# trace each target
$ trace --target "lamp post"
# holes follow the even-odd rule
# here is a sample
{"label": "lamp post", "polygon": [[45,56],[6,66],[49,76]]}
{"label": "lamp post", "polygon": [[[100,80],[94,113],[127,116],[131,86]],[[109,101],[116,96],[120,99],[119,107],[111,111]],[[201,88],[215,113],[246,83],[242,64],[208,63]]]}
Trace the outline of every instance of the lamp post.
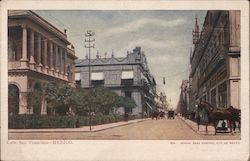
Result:
{"label": "lamp post", "polygon": [[[89,57],[88,55],[89,63],[89,87],[90,95],[92,96],[91,91],[91,64],[90,60],[91,52],[91,48],[94,48],[95,46],[94,41],[95,43],[95,39],[91,38],[96,34],[93,31],[89,30],[87,30],[85,34],[85,48],[88,48],[89,50]],[[92,108],[91,110],[92,97],[91,98],[90,96],[89,107],[89,126],[91,132],[92,129]]]}

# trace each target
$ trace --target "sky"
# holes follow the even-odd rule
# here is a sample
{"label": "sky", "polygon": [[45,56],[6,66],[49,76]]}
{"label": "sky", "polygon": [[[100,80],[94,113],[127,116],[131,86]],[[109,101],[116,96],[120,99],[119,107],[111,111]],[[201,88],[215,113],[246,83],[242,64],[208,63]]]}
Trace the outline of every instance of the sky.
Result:
{"label": "sky", "polygon": [[[150,73],[155,77],[158,91],[166,93],[167,99],[169,101],[173,108],[176,108],[180,93],[181,80],[188,79],[190,64],[190,51],[193,47],[192,40],[192,32],[195,22],[195,17],[197,16],[199,25],[202,26],[207,11],[205,11],[157,10],[89,10],[36,10],[35,12],[49,22],[62,31],[67,28],[67,38],[75,46],[75,53],[78,58],[81,59],[85,58],[87,51],[84,47],[85,44],[84,39],[85,39],[84,35],[88,29],[95,32],[95,48],[91,50],[91,58],[95,58],[98,50],[100,56],[104,58],[104,53],[107,52],[107,57],[111,57],[112,49],[115,57],[126,57],[127,51],[131,51],[137,46],[141,46],[143,51],[147,58]],[[163,77],[165,77],[166,83],[164,86],[163,82]]]}

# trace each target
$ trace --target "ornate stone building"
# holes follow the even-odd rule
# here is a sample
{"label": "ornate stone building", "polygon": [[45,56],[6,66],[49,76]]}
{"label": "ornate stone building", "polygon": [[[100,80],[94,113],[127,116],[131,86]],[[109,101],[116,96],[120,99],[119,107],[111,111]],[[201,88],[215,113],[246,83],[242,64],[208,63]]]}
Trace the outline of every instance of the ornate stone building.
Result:
{"label": "ornate stone building", "polygon": [[[9,106],[13,106],[10,103],[15,101],[14,107],[9,107],[9,113],[16,114],[31,114],[35,111],[33,107],[29,107],[27,103],[27,93],[36,90],[40,91],[42,95],[41,108],[40,106],[41,111],[37,111],[37,113],[43,114],[47,113],[45,94],[45,90],[47,82],[64,83],[74,83],[74,61],[76,58],[73,46],[67,39],[67,35],[59,30],[44,19],[32,11],[26,10],[10,10],[8,13],[8,72],[9,92]],[[14,96],[10,97],[11,91],[14,92]]]}
{"label": "ornate stone building", "polygon": [[76,60],[76,81],[84,88],[89,88],[89,85],[94,86],[100,85],[109,88],[116,93],[121,96],[129,97],[134,99],[137,105],[138,106],[131,111],[125,111],[124,109],[120,109],[120,113],[122,114],[126,112],[142,117],[150,114],[154,107],[154,98],[156,91],[156,83],[154,77],[150,73],[147,64],[146,58],[142,51],[140,47],[136,47],[131,54],[128,52],[126,57],[119,57],[121,58],[114,57],[113,52],[111,58],[101,58],[97,52],[96,59],[90,59],[91,75],[89,80],[89,60],[87,56],[86,59],[82,59]]}
{"label": "ornate stone building", "polygon": [[200,100],[204,100],[210,103],[215,106],[226,107],[232,105],[233,107],[240,108],[240,57],[241,50],[240,33],[240,11],[232,10],[230,11],[208,11],[205,18],[202,29],[203,30],[199,31],[199,26],[196,18],[195,28],[193,32],[193,37],[194,49],[191,55],[190,60],[191,65],[190,80],[191,86],[190,103],[190,107],[194,108],[195,103]]}

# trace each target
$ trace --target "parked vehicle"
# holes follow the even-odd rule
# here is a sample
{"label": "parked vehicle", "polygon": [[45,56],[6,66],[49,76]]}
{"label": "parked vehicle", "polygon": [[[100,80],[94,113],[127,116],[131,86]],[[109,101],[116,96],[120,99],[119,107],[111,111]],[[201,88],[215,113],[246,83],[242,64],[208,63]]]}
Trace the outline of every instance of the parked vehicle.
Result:
{"label": "parked vehicle", "polygon": [[175,112],[173,111],[168,111],[168,119],[172,118],[173,120],[175,116]]}

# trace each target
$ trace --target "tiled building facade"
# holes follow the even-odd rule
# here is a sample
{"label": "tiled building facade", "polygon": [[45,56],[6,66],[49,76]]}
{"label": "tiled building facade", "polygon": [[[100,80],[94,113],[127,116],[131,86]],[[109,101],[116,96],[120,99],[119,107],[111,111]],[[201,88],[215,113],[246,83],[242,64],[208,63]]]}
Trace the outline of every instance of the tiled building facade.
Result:
{"label": "tiled building facade", "polygon": [[[27,103],[27,93],[34,90],[38,90],[42,92],[42,98],[40,114],[47,114],[47,103],[45,95],[46,84],[50,82],[61,83],[69,83],[73,85],[74,81],[74,61],[76,58],[73,47],[67,39],[67,35],[59,30],[55,27],[32,11],[24,10],[10,10],[8,13],[8,75],[9,93],[11,90],[16,92],[16,97],[17,103],[14,108],[9,108],[9,113],[16,114],[32,114],[34,111],[33,107],[29,107]],[[9,97],[9,101],[13,101],[13,98]]]}
{"label": "tiled building facade", "polygon": [[191,66],[190,79],[191,92],[190,95],[190,108],[194,108],[195,104],[200,100],[206,101],[217,107],[228,107],[231,105],[236,108],[240,108],[240,55],[241,51],[240,32],[240,11],[233,10],[231,11],[208,11],[206,15],[201,32],[199,28],[196,18],[195,28],[193,32],[193,37],[194,49],[190,59]]}
{"label": "tiled building facade", "polygon": [[156,84],[153,76],[149,72],[145,55],[141,51],[141,47],[137,47],[130,53],[128,52],[126,57],[118,58],[114,57],[113,53],[111,58],[100,58],[98,54],[96,55],[96,59],[90,59],[91,75],[89,80],[89,60],[88,58],[80,60],[76,60],[76,81],[81,84],[82,88],[89,88],[90,83],[92,87],[99,85],[110,88],[110,89],[118,94],[118,95],[133,98],[138,106],[130,111],[124,111],[124,109],[120,109],[120,113],[128,112],[134,115],[139,115],[137,116],[143,117],[150,114],[154,107],[154,97],[156,90]]}

